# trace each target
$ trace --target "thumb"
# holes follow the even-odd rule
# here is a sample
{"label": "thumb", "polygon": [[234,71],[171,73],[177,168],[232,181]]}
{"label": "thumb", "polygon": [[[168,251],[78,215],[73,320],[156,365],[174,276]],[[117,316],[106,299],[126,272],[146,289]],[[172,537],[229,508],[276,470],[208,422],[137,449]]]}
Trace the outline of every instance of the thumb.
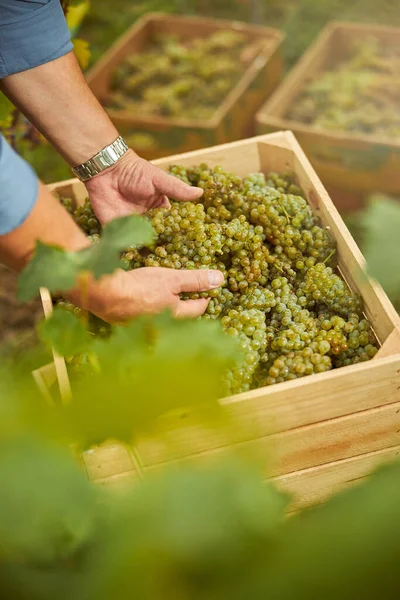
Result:
{"label": "thumb", "polygon": [[178,277],[178,286],[179,288],[176,293],[187,292],[201,292],[216,288],[222,285],[224,281],[224,276],[219,270],[214,270],[198,269],[200,270],[183,270],[177,271]]}
{"label": "thumb", "polygon": [[157,168],[157,174],[153,181],[159,193],[165,195],[169,198],[181,201],[193,201],[198,199],[203,194],[203,190],[197,187],[193,187],[185,183],[179,179]]}

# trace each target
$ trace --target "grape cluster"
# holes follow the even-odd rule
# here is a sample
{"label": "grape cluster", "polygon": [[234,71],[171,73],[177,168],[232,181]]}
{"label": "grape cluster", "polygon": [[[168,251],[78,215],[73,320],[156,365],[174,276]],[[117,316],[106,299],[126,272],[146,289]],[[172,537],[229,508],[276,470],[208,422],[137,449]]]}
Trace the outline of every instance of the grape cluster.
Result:
{"label": "grape cluster", "polygon": [[375,38],[370,38],[354,44],[348,56],[332,68],[308,83],[300,93],[286,115],[289,119],[313,125],[334,131],[345,131],[384,135],[392,138],[400,136],[400,83],[397,75],[400,68],[400,46],[384,45]]}
{"label": "grape cluster", "polygon": [[106,100],[108,106],[118,110],[132,111],[134,114],[185,117],[197,119],[207,119],[211,116],[240,78],[248,64],[257,56],[261,49],[260,41],[251,42],[245,34],[235,31],[218,31],[209,36],[187,40],[179,40],[176,36],[170,35],[156,36],[141,52],[130,55],[123,61],[113,75],[111,92]]}
{"label": "grape cluster", "polygon": [[[327,230],[318,223],[302,193],[291,176],[271,173],[266,176],[258,172],[241,178],[222,169],[202,164],[191,169],[173,165],[169,172],[189,184],[201,187],[205,192],[197,203],[171,201],[171,207],[149,211],[147,215],[157,235],[156,244],[149,250],[127,249],[123,256],[127,269],[152,266],[179,269],[218,269],[224,274],[225,282],[221,288],[204,293],[183,294],[182,299],[208,297],[209,303],[203,319],[220,319],[223,329],[237,341],[242,351],[240,361],[225,377],[227,393],[232,394],[247,391],[252,388],[281,382],[371,359],[377,351],[377,342],[368,322],[363,315],[362,299],[350,290],[335,268],[335,246]],[[98,235],[93,225],[94,215],[86,202],[82,209],[72,210],[73,217],[92,236]]]}

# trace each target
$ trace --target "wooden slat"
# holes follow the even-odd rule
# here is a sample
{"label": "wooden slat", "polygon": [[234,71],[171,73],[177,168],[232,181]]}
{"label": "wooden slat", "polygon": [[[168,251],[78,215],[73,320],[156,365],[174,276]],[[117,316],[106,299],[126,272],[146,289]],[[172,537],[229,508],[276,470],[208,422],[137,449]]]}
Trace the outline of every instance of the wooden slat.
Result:
{"label": "wooden slat", "polygon": [[271,479],[275,483],[283,490],[293,495],[293,499],[289,509],[293,511],[324,502],[333,494],[356,484],[382,464],[396,460],[400,455],[400,446],[337,462]]}
{"label": "wooden slat", "polygon": [[55,404],[54,400],[51,394],[50,390],[53,384],[57,382],[57,375],[54,363],[53,362],[33,371],[32,370],[32,375],[39,390],[43,397],[49,405],[54,406]]}
{"label": "wooden slat", "polygon": [[[62,403],[66,403],[69,402],[72,396],[71,388],[67,369],[65,359],[61,356],[53,349],[52,353],[60,391]],[[49,318],[53,311],[53,304],[50,292],[45,288],[40,288],[40,295],[44,311],[45,317]]]}
{"label": "wooden slat", "polygon": [[338,418],[332,419],[267,436],[256,438],[251,438],[247,441],[234,443],[233,438],[230,441],[225,429],[225,445],[215,444],[215,440],[206,440],[207,446],[205,450],[198,452],[197,440],[193,445],[180,446],[173,430],[164,439],[152,440],[137,445],[137,451],[145,468],[159,467],[168,464],[186,462],[200,462],[221,458],[232,453],[247,456],[262,463],[265,476],[277,476],[376,451],[400,444],[400,391],[396,401],[392,404]]}
{"label": "wooden slat", "polygon": [[376,360],[387,357],[399,352],[400,344],[400,331],[397,327],[388,337],[378,352],[372,360]]}
{"label": "wooden slat", "polygon": [[106,478],[127,473],[131,474],[135,473],[135,477],[140,477],[140,468],[133,451],[128,447],[121,443],[111,442],[107,442],[100,446],[96,446],[86,451],[82,455],[83,461],[89,479],[94,482],[98,480],[102,480]]}

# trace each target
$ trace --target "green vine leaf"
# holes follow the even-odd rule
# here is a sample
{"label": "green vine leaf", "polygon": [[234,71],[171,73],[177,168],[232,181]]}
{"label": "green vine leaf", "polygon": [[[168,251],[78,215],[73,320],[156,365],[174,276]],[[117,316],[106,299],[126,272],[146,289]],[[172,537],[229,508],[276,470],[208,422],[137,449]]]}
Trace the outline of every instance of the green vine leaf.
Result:
{"label": "green vine leaf", "polygon": [[[177,321],[167,314],[157,317],[140,317],[125,327],[116,327],[111,337],[107,340],[96,339],[91,349],[99,357],[99,374],[83,376],[74,390],[74,402],[67,406],[63,418],[73,436],[84,448],[111,438],[129,442],[138,434],[151,429],[159,417],[178,410],[193,411],[202,418],[209,419],[219,418],[221,409],[218,403],[224,392],[222,377],[226,370],[234,365],[240,352],[236,343],[224,333],[219,323],[208,321]],[[110,398],[112,398],[112,410],[110,410]]]}
{"label": "green vine leaf", "polygon": [[363,250],[367,262],[369,274],[379,281],[389,296],[394,298],[400,296],[400,240],[399,236],[400,228],[400,205],[398,201],[382,196],[377,196],[370,204],[362,217],[363,241]]}
{"label": "green vine leaf", "polygon": [[39,323],[38,329],[41,340],[46,343],[49,347],[53,347],[60,355],[69,356],[85,353],[89,348],[91,340],[90,336],[83,322],[71,313],[60,308],[56,308],[50,318],[43,320]]}
{"label": "green vine leaf", "polygon": [[33,298],[37,293],[40,287],[47,287],[50,291],[63,290],[67,290],[74,287],[79,270],[78,253],[65,252],[63,249],[56,246],[46,245],[38,241],[33,259],[22,272],[19,278],[18,283],[17,298],[21,301],[27,301]]}
{"label": "green vine leaf", "polygon": [[111,274],[121,266],[120,253],[129,246],[143,246],[150,245],[154,239],[154,231],[150,222],[136,214],[116,219],[105,225],[100,242],[77,252],[68,252],[56,246],[46,245],[38,241],[33,259],[23,271],[19,278],[17,296],[20,301],[27,301],[33,298],[41,287],[46,287],[52,292],[69,290],[75,287],[80,274],[90,272],[97,279],[104,275]]}
{"label": "green vine leaf", "polygon": [[128,216],[112,220],[104,226],[102,236],[100,242],[85,250],[81,251],[84,258],[81,271],[91,271],[97,280],[103,275],[110,274],[115,270],[120,267],[120,260],[119,253],[131,246],[148,246],[153,243],[155,236],[153,228],[150,222],[144,218],[136,215]]}
{"label": "green vine leaf", "polygon": [[77,470],[72,453],[35,436],[26,436],[0,441],[0,534],[1,540],[0,555],[2,559],[27,561],[32,565],[54,564],[54,561],[70,557],[87,542],[93,532],[95,523],[96,494],[83,473]]}

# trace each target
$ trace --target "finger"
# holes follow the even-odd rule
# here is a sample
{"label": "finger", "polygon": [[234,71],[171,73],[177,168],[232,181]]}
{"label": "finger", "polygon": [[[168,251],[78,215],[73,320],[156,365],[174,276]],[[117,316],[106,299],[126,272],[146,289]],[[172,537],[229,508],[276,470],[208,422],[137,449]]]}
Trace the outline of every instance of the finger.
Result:
{"label": "finger", "polygon": [[210,299],[197,299],[195,300],[181,300],[177,306],[175,310],[175,316],[178,318],[195,318],[200,316],[204,313],[207,308]]}
{"label": "finger", "polygon": [[166,173],[160,169],[159,169],[154,181],[158,191],[170,198],[181,201],[193,201],[198,199],[203,194],[203,190],[201,188],[190,186],[179,179]]}
{"label": "finger", "polygon": [[167,196],[164,195],[161,200],[159,206],[161,208],[167,208],[167,209],[171,208],[171,205]]}
{"label": "finger", "polygon": [[175,293],[188,292],[201,292],[216,288],[222,285],[224,281],[224,276],[219,270],[214,270],[198,269],[200,270],[181,270],[176,272],[179,288]]}

